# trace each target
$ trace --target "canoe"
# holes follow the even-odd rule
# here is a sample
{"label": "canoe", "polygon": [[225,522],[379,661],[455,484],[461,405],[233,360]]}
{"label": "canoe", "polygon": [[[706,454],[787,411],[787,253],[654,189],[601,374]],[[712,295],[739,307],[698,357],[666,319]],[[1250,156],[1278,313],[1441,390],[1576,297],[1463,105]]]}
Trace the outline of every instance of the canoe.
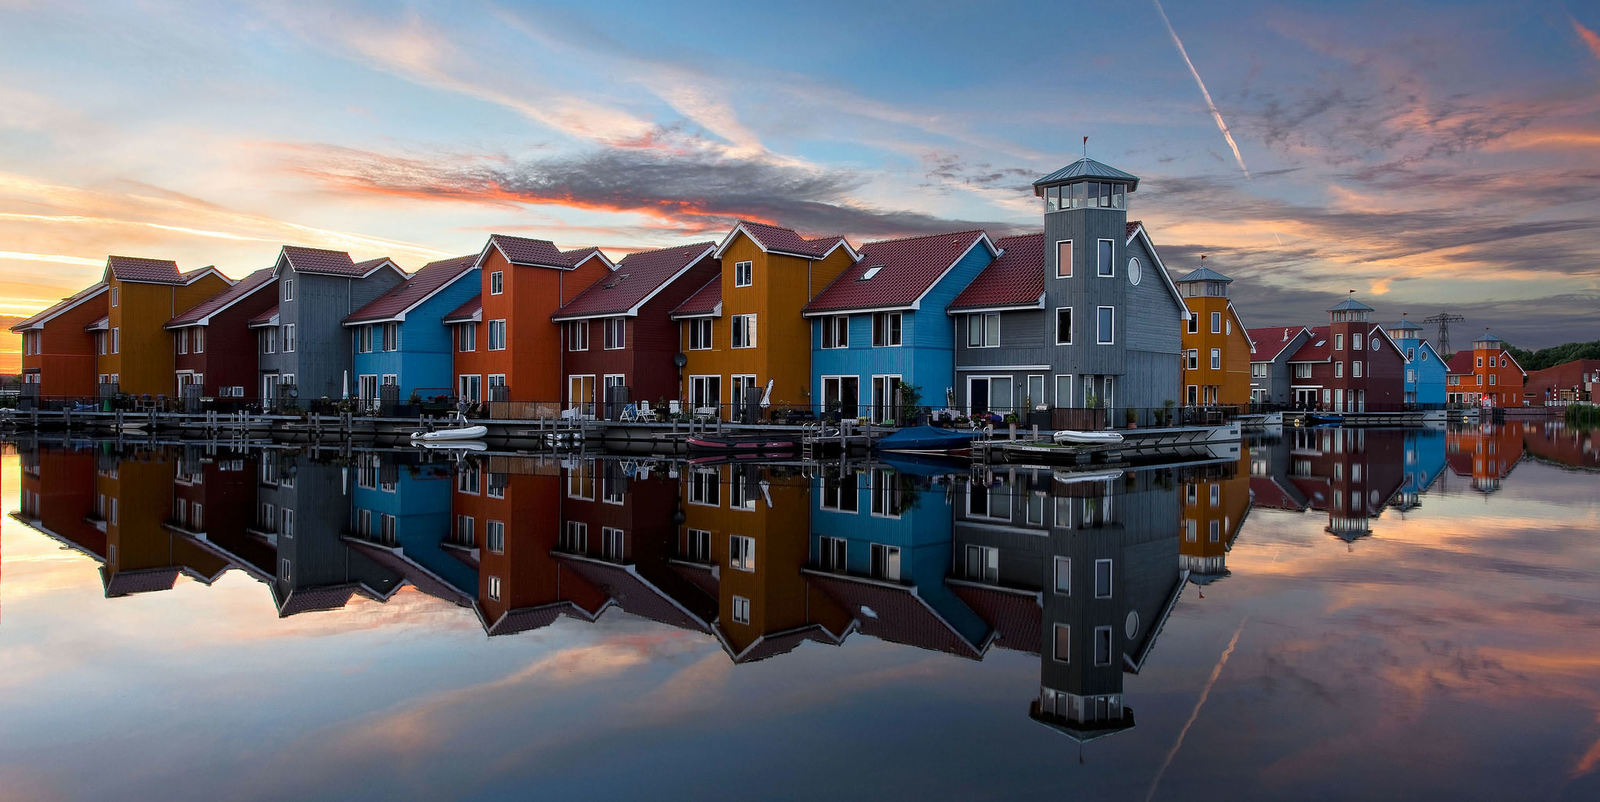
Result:
{"label": "canoe", "polygon": [[799,444],[795,439],[779,436],[734,435],[730,436],[692,436],[686,439],[686,447],[692,452],[718,454],[741,454],[746,453],[769,454],[791,454],[799,449]]}
{"label": "canoe", "polygon": [[1053,439],[1057,444],[1097,444],[1120,443],[1124,439],[1121,434],[1113,431],[1094,431],[1063,430],[1055,432]]}
{"label": "canoe", "polygon": [[953,453],[969,449],[976,432],[970,431],[960,431],[929,426],[916,426],[899,429],[876,442],[875,446],[879,451],[934,453]]}
{"label": "canoe", "polygon": [[483,438],[487,433],[487,427],[480,425],[469,426],[438,430],[431,432],[416,431],[411,434],[412,441],[428,442],[475,440]]}

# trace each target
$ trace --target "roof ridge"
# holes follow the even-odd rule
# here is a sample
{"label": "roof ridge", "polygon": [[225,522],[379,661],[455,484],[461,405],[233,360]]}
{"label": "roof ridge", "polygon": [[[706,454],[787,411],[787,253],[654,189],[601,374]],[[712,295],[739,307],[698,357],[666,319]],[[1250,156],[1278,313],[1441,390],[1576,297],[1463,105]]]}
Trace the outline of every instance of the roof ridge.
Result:
{"label": "roof ridge", "polygon": [[959,231],[907,236],[898,238],[865,242],[861,246],[861,250],[873,245],[879,245],[905,242],[920,239],[929,239],[950,236],[957,236],[965,234],[982,234],[987,236],[987,232],[982,229],[972,229]]}
{"label": "roof ridge", "polygon": [[636,256],[660,253],[673,250],[698,246],[706,246],[714,249],[716,246],[716,242],[697,242],[681,245],[669,246],[646,250],[632,252],[621,258],[624,260]]}

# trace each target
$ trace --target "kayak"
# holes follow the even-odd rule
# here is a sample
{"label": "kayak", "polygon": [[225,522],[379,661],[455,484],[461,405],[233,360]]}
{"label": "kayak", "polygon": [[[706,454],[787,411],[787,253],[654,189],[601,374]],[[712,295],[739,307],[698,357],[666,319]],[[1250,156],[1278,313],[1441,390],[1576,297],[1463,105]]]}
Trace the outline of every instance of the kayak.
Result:
{"label": "kayak", "polygon": [[1061,430],[1054,434],[1054,441],[1059,444],[1096,444],[1119,443],[1124,439],[1122,435],[1113,431],[1095,431]]}
{"label": "kayak", "polygon": [[427,442],[475,440],[483,438],[487,433],[487,427],[480,425],[474,425],[427,432],[419,431],[411,433],[412,441]]}

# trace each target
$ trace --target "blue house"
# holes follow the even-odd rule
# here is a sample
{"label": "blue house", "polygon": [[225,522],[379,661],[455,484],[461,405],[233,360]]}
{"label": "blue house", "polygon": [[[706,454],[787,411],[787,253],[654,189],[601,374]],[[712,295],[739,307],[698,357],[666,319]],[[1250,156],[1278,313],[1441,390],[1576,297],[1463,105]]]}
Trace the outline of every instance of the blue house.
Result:
{"label": "blue house", "polygon": [[1442,409],[1446,402],[1446,385],[1448,365],[1429,342],[1420,336],[1422,327],[1407,320],[1403,317],[1399,323],[1387,329],[1389,335],[1406,359],[1404,401],[1426,409]]}
{"label": "blue house", "polygon": [[945,580],[951,569],[954,538],[952,504],[943,487],[930,485],[928,479],[883,464],[861,472],[852,467],[829,469],[813,480],[810,559],[807,570],[808,584],[822,591],[853,615],[856,627],[864,634],[884,640],[979,659],[993,638],[991,626],[960,598]]}
{"label": "blue house", "polygon": [[1399,510],[1406,511],[1421,505],[1420,495],[1428,491],[1446,467],[1446,437],[1443,428],[1415,428],[1406,430],[1404,440],[1404,468],[1402,485],[1391,503]]}
{"label": "blue house", "polygon": [[903,382],[918,389],[926,406],[946,406],[946,395],[954,380],[954,331],[944,309],[1001,251],[983,231],[967,231],[865,244],[860,259],[806,305],[803,314],[812,320],[812,402],[817,413],[869,418],[875,422],[900,418],[898,386]]}
{"label": "blue house", "polygon": [[452,501],[455,479],[449,468],[435,464],[402,464],[374,452],[358,457],[350,505],[352,545],[366,557],[403,577],[403,581],[430,595],[470,608],[477,595],[478,571],[453,552]]}
{"label": "blue house", "polygon": [[352,345],[355,389],[363,404],[395,403],[415,395],[426,398],[452,394],[455,383],[452,329],[443,323],[445,317],[479,293],[480,285],[476,254],[433,262],[345,318],[344,325],[354,333]]}

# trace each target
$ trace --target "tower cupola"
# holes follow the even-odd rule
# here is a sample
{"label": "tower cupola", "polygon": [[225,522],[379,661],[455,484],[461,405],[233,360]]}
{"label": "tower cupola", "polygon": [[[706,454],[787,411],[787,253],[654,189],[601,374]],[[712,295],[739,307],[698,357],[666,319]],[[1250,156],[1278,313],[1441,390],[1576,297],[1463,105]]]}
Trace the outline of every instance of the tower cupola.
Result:
{"label": "tower cupola", "polygon": [[1328,310],[1330,314],[1330,323],[1355,323],[1368,321],[1373,308],[1354,300],[1352,296]]}
{"label": "tower cupola", "polygon": [[1102,209],[1127,210],[1127,195],[1136,190],[1139,177],[1086,157],[1034,181],[1033,185],[1036,196],[1045,198],[1045,213],[1075,209]]}
{"label": "tower cupola", "polygon": [[1174,281],[1183,297],[1215,297],[1224,298],[1228,297],[1228,286],[1233,280],[1229,277],[1211,269],[1204,264],[1205,257],[1203,255],[1201,267]]}

